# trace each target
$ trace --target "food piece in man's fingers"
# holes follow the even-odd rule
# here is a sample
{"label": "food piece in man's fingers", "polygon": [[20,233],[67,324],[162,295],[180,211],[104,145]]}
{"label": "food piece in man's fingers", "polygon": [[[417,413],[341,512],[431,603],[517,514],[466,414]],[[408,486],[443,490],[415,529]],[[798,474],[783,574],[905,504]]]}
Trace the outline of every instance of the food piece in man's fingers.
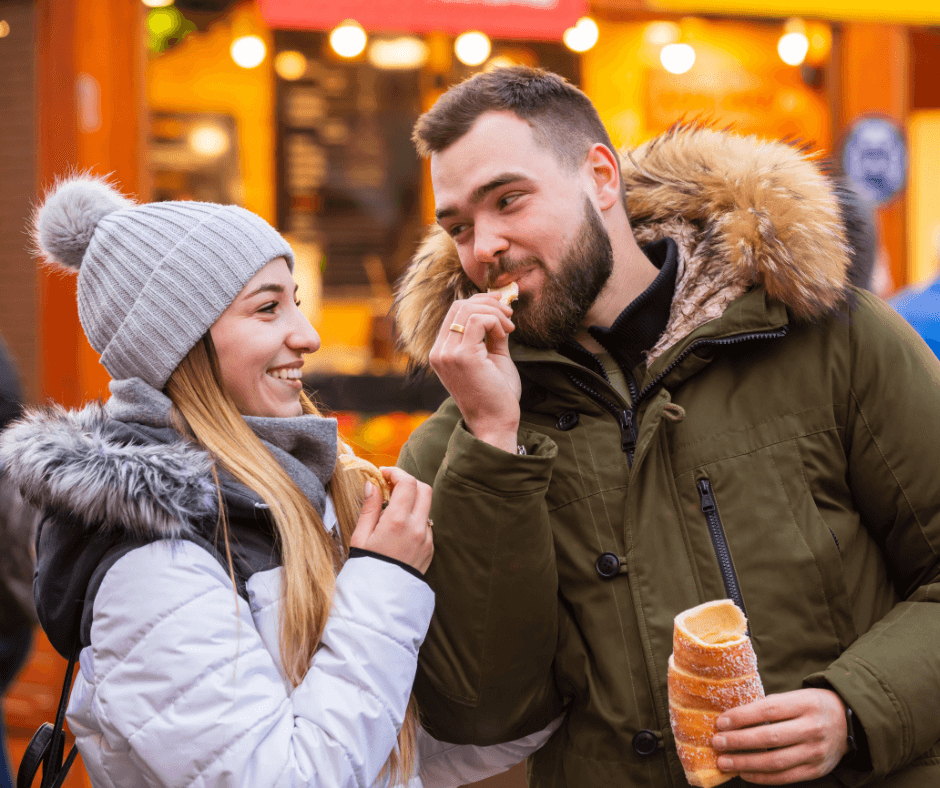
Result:
{"label": "food piece in man's fingers", "polygon": [[378,468],[371,463],[351,453],[339,454],[339,460],[345,470],[353,470],[357,471],[367,480],[372,482],[381,492],[383,499],[383,506],[389,502],[392,484],[390,485]]}
{"label": "food piece in man's fingers", "polygon": [[668,688],[670,721],[679,757],[690,785],[711,788],[735,777],[737,773],[721,771],[716,764],[718,755],[710,744],[716,732],[718,716],[726,710],[763,698],[764,692],[753,647],[747,632],[747,621],[742,611],[730,600],[724,599],[706,603],[680,613],[674,620],[674,651],[668,662]]}
{"label": "food piece in man's fingers", "polygon": [[519,297],[519,285],[514,281],[500,288],[494,288],[488,289],[488,293],[496,295],[501,303],[508,306]]}

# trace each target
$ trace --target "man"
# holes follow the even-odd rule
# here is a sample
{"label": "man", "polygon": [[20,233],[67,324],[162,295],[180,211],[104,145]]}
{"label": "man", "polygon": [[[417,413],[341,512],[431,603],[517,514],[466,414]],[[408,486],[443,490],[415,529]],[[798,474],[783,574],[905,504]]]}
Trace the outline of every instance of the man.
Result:
{"label": "man", "polygon": [[[934,473],[940,459],[940,369],[916,336],[880,301],[846,283],[849,255],[837,197],[828,179],[801,153],[786,146],[694,127],[677,128],[619,160],[595,111],[586,96],[551,73],[516,67],[482,74],[448,91],[416,125],[414,138],[430,163],[439,225],[419,251],[399,290],[397,313],[406,346],[418,364],[429,363],[453,397],[411,437],[399,460],[402,467],[434,486],[435,558],[427,577],[437,593],[436,617],[421,653],[416,689],[425,724],[442,740],[489,743],[536,731],[564,709],[565,722],[529,763],[530,786],[686,786],[669,724],[666,673],[675,614],[708,600],[729,597],[745,610],[767,698],[720,715],[717,768],[766,785],[818,779],[814,785],[940,786],[940,494]],[[513,281],[521,294],[510,309],[484,291]]]}

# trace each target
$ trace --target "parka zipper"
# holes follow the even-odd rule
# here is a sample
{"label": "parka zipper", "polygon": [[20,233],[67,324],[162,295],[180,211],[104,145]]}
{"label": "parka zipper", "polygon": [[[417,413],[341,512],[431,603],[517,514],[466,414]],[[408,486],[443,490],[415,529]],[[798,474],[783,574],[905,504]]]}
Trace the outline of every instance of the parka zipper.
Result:
{"label": "parka zipper", "polygon": [[633,414],[631,409],[622,409],[598,392],[577,376],[569,374],[569,378],[574,385],[581,389],[613,415],[617,420],[621,435],[621,449],[628,455],[628,463],[632,466],[637,437],[633,420]]}
{"label": "parka zipper", "polygon": [[[706,345],[715,346],[724,346],[752,340],[782,338],[788,334],[788,326],[784,325],[778,329],[761,332],[754,332],[718,339],[702,339],[691,344],[681,353],[653,380],[637,395],[631,371],[627,371],[626,379],[633,401],[630,408],[622,409],[594,389],[577,375],[567,372],[569,380],[607,410],[617,421],[621,434],[621,449],[627,454],[629,466],[632,468],[638,434],[638,427],[635,416],[641,403],[662,381],[665,377],[695,349]],[[605,373],[605,379],[610,382]]]}
{"label": "parka zipper", "polygon": [[717,507],[709,479],[700,479],[696,485],[701,499],[701,509],[705,517],[713,546],[718,562],[727,596],[736,604],[746,616],[746,611],[742,595]]}

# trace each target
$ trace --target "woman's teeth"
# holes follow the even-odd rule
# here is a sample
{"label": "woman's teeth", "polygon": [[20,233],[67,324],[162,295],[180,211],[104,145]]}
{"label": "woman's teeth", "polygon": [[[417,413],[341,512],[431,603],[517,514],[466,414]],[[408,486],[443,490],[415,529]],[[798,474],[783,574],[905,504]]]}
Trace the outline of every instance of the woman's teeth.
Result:
{"label": "woman's teeth", "polygon": [[302,372],[300,368],[283,368],[279,369],[269,370],[265,373],[277,379],[288,380],[300,380],[302,377]]}

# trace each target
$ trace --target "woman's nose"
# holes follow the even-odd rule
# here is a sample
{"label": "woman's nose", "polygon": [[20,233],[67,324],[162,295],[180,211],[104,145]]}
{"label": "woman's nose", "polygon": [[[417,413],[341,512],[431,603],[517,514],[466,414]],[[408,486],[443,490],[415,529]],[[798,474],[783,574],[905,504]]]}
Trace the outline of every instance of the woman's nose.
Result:
{"label": "woman's nose", "polygon": [[298,308],[296,311],[295,321],[295,325],[289,335],[287,344],[293,349],[299,350],[305,353],[311,353],[315,352],[320,348],[321,342],[319,334],[313,327],[309,321]]}

